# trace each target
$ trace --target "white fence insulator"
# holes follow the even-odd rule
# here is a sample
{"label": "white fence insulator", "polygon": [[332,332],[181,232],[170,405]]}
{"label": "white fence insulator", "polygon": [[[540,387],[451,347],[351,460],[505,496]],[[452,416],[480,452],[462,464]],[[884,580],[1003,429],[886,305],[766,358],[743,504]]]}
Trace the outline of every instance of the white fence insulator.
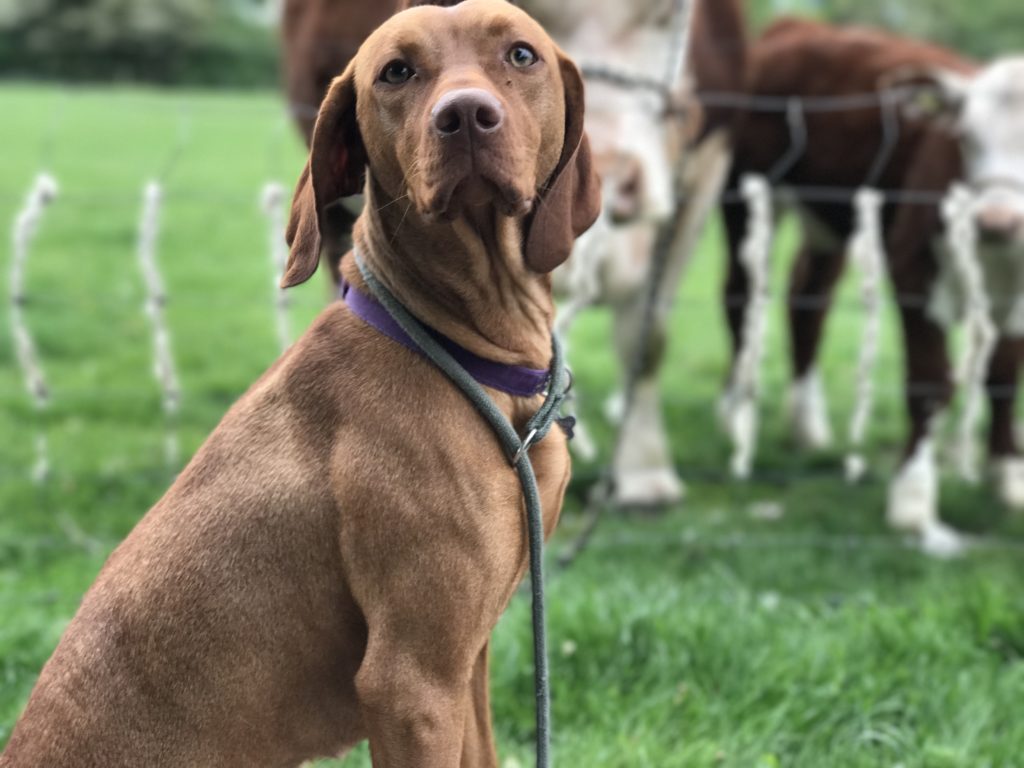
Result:
{"label": "white fence insulator", "polygon": [[[16,217],[12,230],[12,257],[9,280],[11,327],[16,356],[23,375],[26,388],[38,412],[42,413],[49,406],[50,394],[39,358],[35,342],[26,321],[24,310],[26,300],[25,279],[31,244],[36,234],[45,209],[55,198],[58,192],[58,185],[53,177],[45,173],[39,173],[30,190],[23,207]],[[32,470],[32,477],[38,483],[44,482],[49,475],[50,463],[46,430],[41,426],[35,438],[35,463]]]}
{"label": "white fence insulator", "polygon": [[743,480],[750,476],[758,437],[760,380],[767,326],[767,309],[769,301],[769,278],[773,223],[773,212],[771,190],[768,180],[760,175],[747,175],[741,181],[741,193],[748,207],[748,229],[740,251],[740,260],[748,277],[748,301],[743,322],[742,345],[736,359],[730,391],[731,395],[726,416],[734,449],[730,464],[732,475]]}
{"label": "white fence insulator", "polygon": [[861,452],[874,401],[874,379],[880,343],[883,279],[885,259],[881,220],[884,197],[878,190],[865,188],[859,191],[855,198],[856,227],[850,243],[849,256],[860,272],[861,301],[864,315],[856,374],[856,394],[848,432],[848,450],[845,462],[846,480],[852,483],[860,480],[866,468],[866,459]]}
{"label": "white fence insulator", "polygon": [[165,319],[166,292],[156,259],[163,194],[161,184],[157,181],[150,181],[144,187],[142,211],[139,226],[137,254],[146,292],[145,311],[151,325],[154,359],[154,375],[161,389],[163,410],[167,421],[167,433],[165,439],[165,455],[168,466],[177,468],[179,450],[176,423],[182,397],[173,359],[170,333]]}
{"label": "white fence insulator", "polygon": [[287,292],[279,287],[280,281],[285,271],[288,257],[288,248],[285,239],[284,205],[286,191],[281,183],[269,182],[262,188],[261,205],[268,222],[268,239],[273,279],[272,286],[272,300],[274,305],[276,334],[281,352],[285,351],[292,343],[292,339],[289,316],[290,299]]}
{"label": "white fence insulator", "polygon": [[952,187],[942,207],[942,214],[946,224],[948,244],[955,271],[960,283],[964,301],[964,322],[966,333],[964,348],[957,370],[957,382],[963,388],[964,400],[956,435],[956,459],[959,472],[966,481],[976,483],[980,479],[977,464],[976,437],[978,424],[981,415],[987,371],[997,338],[997,331],[991,315],[991,302],[986,289],[984,275],[977,255],[976,200],[972,192],[964,185],[958,184]]}
{"label": "white fence insulator", "polygon": [[611,222],[606,210],[602,210],[594,224],[575,243],[570,261],[562,268],[566,276],[564,289],[568,299],[559,307],[555,323],[555,331],[562,339],[566,339],[576,318],[580,312],[592,306],[600,299],[602,286],[602,272],[606,267],[608,259],[608,246],[607,241],[611,236]]}

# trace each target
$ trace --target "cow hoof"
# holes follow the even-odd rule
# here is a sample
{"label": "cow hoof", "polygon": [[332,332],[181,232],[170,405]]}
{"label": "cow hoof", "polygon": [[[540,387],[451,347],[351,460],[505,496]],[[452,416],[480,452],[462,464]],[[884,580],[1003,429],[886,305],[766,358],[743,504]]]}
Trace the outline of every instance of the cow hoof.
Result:
{"label": "cow hoof", "polygon": [[624,421],[626,407],[625,402],[625,393],[620,390],[614,393],[605,400],[603,409],[605,418],[610,424],[619,425]]}
{"label": "cow hoof", "polygon": [[1024,510],[1024,457],[1015,456],[998,458],[993,462],[993,477],[995,484],[995,489],[1001,501],[1013,510]]}
{"label": "cow hoof", "polygon": [[812,371],[796,381],[791,386],[788,398],[788,411],[790,431],[797,444],[802,448],[810,450],[824,450],[831,447],[833,441],[831,425],[828,416],[827,401],[821,381],[817,373]]}
{"label": "cow hoof", "polygon": [[715,413],[719,428],[724,435],[731,435],[733,432],[734,414],[739,402],[739,395],[730,387],[723,391],[717,400]]}
{"label": "cow hoof", "polygon": [[597,447],[586,423],[578,418],[573,428],[573,436],[569,444],[573,455],[583,461],[588,463],[592,462],[597,458],[598,452]]}
{"label": "cow hoof", "polygon": [[922,552],[930,556],[942,559],[948,559],[958,557],[966,551],[968,543],[964,536],[952,528],[938,521],[934,521],[928,525],[920,533],[920,545]]}
{"label": "cow hoof", "polygon": [[997,494],[1002,502],[1015,511],[1024,511],[1024,457],[1015,456],[1001,458],[996,460],[993,468]]}
{"label": "cow hoof", "polygon": [[632,404],[621,425],[615,465],[616,501],[625,506],[653,506],[675,503],[684,496],[683,484],[675,470],[661,411],[660,394],[657,381],[653,378],[636,381]]}
{"label": "cow hoof", "polygon": [[671,505],[682,500],[686,492],[685,485],[674,470],[667,468],[658,468],[635,469],[622,472],[616,478],[615,486],[616,490],[615,501],[618,506],[627,507],[654,507]]}
{"label": "cow hoof", "polygon": [[923,534],[930,527],[938,523],[938,477],[933,448],[929,440],[921,440],[910,459],[902,466],[889,488],[887,511],[887,520],[890,526],[896,529]]}

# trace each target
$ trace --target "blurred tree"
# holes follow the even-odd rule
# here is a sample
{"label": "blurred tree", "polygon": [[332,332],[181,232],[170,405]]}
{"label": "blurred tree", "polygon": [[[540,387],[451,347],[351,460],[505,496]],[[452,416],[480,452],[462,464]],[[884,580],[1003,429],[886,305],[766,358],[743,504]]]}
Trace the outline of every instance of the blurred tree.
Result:
{"label": "blurred tree", "polygon": [[1022,49],[1021,30],[1024,26],[1024,2],[1020,0],[975,0],[971,2],[951,2],[947,0],[748,0],[753,21],[759,26],[780,15],[792,13],[817,17],[840,23],[864,23],[887,28],[899,34],[934,41],[980,59],[984,59]]}
{"label": "blurred tree", "polygon": [[[277,44],[273,31],[281,0],[0,0],[0,76],[84,80],[132,79],[171,83],[251,85],[276,83],[278,77]],[[746,0],[751,22],[756,29],[781,14],[796,13],[837,21],[874,24],[908,36],[930,39],[982,59],[1021,48],[1020,30],[1024,27],[1024,0],[974,0],[968,3],[945,0]]]}
{"label": "blurred tree", "polygon": [[233,83],[266,82],[276,76],[276,55],[273,35],[256,11],[268,5],[260,0],[237,0],[215,3],[204,0],[32,0],[0,0],[0,72],[8,75],[70,79],[142,79],[162,82]]}

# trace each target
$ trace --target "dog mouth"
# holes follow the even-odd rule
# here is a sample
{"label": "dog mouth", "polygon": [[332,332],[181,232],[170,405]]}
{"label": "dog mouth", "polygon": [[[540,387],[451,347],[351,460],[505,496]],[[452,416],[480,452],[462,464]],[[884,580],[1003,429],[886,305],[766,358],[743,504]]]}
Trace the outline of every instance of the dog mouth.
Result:
{"label": "dog mouth", "polygon": [[523,217],[531,211],[534,199],[512,180],[474,170],[451,177],[433,186],[424,199],[421,212],[427,219],[451,221],[465,213],[467,209],[492,206],[505,215],[511,217]]}

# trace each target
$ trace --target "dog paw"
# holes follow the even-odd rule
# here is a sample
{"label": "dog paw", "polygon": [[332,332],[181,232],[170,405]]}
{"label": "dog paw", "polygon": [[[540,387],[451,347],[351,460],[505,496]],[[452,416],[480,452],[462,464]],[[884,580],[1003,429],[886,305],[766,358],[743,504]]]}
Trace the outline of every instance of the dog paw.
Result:
{"label": "dog paw", "polygon": [[685,485],[673,469],[665,467],[627,470],[618,474],[615,481],[615,501],[617,505],[625,507],[652,507],[670,505],[683,500],[686,492]]}
{"label": "dog paw", "polygon": [[750,399],[734,403],[729,418],[729,435],[733,444],[733,451],[730,461],[730,471],[733,477],[740,480],[748,480],[751,474],[756,451],[759,426],[759,416],[756,403]]}
{"label": "dog paw", "polygon": [[810,372],[792,384],[788,396],[788,416],[790,431],[797,445],[804,449],[817,451],[829,448],[833,441],[831,424],[828,415],[826,396],[819,376],[814,372]]}
{"label": "dog paw", "polygon": [[993,472],[996,492],[1003,503],[1014,511],[1024,511],[1024,457],[1015,456],[996,459],[993,465]]}

